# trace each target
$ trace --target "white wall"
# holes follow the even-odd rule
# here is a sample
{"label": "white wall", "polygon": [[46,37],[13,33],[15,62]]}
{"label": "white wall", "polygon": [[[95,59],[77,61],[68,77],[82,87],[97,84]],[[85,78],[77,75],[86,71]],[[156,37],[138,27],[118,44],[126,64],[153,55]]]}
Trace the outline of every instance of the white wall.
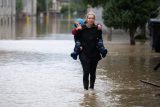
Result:
{"label": "white wall", "polygon": [[0,0],[0,14],[1,18],[3,16],[11,16],[16,14],[16,10],[15,12],[16,8],[15,6],[16,2],[15,0]]}
{"label": "white wall", "polygon": [[23,4],[24,8],[23,6],[23,12],[27,14],[28,15],[32,15],[30,16],[35,15],[36,15],[37,11],[37,0],[23,0]]}

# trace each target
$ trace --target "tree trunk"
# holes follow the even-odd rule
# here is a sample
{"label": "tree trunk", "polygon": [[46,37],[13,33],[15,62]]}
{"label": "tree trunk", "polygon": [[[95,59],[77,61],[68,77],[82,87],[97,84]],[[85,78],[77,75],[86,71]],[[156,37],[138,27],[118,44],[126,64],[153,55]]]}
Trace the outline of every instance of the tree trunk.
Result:
{"label": "tree trunk", "polygon": [[130,40],[130,45],[135,45],[135,40],[134,36],[135,34],[136,28],[132,27],[129,28]]}
{"label": "tree trunk", "polygon": [[108,41],[112,41],[112,27],[108,28],[108,39],[107,37]]}
{"label": "tree trunk", "polygon": [[139,34],[143,37],[140,38],[146,39],[146,29],[145,24],[141,26],[140,27],[141,33]]}

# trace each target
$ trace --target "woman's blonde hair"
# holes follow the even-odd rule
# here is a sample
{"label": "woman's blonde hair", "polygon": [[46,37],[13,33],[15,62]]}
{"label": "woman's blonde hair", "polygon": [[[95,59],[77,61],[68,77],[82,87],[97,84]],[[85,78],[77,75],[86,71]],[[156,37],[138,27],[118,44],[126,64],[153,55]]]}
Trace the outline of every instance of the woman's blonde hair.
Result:
{"label": "woman's blonde hair", "polygon": [[87,19],[89,15],[93,15],[95,19],[96,16],[94,12],[93,11],[89,11],[86,15],[86,19]]}

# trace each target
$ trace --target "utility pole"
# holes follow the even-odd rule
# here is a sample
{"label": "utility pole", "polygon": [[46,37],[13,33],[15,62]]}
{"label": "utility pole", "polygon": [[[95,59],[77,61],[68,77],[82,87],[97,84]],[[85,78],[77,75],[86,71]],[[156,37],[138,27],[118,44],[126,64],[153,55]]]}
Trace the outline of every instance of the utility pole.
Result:
{"label": "utility pole", "polygon": [[34,14],[34,0],[30,1],[32,2],[31,4],[32,8],[31,6],[32,10],[32,17]]}
{"label": "utility pole", "polygon": [[11,0],[11,5],[10,3],[11,8],[10,6],[11,10],[11,19],[13,16],[13,0]]}
{"label": "utility pole", "polygon": [[70,0],[68,0],[68,30],[70,31],[71,19],[71,8],[70,10],[71,6],[70,8],[71,3],[70,5]]}
{"label": "utility pole", "polygon": [[46,0],[46,16],[49,17],[49,13],[48,4],[48,0]]}
{"label": "utility pole", "polygon": [[70,22],[71,17],[71,13],[70,10],[71,10],[70,7],[71,9],[70,4],[70,0],[68,0],[69,4],[68,2],[68,19]]}
{"label": "utility pole", "polygon": [[46,0],[46,32],[48,35],[48,30],[49,18],[48,5],[48,0]]}

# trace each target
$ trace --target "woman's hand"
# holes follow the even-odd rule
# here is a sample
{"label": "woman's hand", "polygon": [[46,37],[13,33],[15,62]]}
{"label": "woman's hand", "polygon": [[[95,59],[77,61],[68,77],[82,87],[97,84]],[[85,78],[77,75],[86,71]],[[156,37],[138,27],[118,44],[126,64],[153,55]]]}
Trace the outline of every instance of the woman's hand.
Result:
{"label": "woman's hand", "polygon": [[102,25],[101,24],[97,24],[98,30],[102,30]]}
{"label": "woman's hand", "polygon": [[82,45],[80,48],[80,51],[84,50],[83,49]]}
{"label": "woman's hand", "polygon": [[82,26],[78,23],[76,24],[77,26],[76,30],[81,30],[82,28]]}

